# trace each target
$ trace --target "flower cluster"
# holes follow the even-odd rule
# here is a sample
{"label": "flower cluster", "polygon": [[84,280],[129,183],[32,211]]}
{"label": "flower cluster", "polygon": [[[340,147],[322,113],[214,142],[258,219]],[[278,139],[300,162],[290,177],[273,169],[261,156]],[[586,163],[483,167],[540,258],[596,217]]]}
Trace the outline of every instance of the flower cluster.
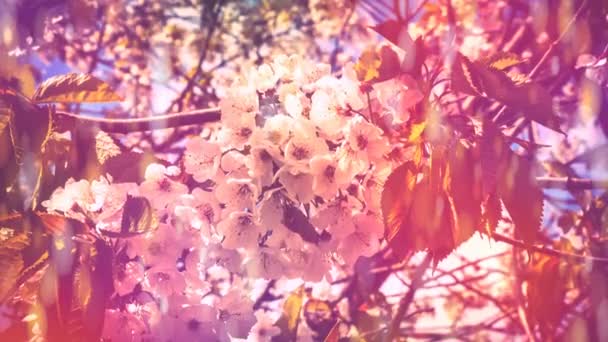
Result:
{"label": "flower cluster", "polygon": [[121,207],[129,195],[146,197],[159,221],[157,229],[125,240],[116,262],[114,280],[120,305],[107,310],[105,337],[150,336],[164,340],[163,336],[190,340],[211,337],[222,340],[228,337],[264,340],[280,332],[274,325],[278,317],[255,309],[252,295],[263,280],[278,280],[326,284],[350,271],[358,257],[377,253],[383,242],[383,227],[380,205],[382,185],[389,173],[407,157],[396,138],[408,112],[422,97],[413,80],[407,76],[363,87],[358,80],[352,64],[345,66],[339,76],[331,75],[329,65],[311,63],[294,56],[280,56],[271,64],[264,64],[234,82],[220,102],[221,126],[208,134],[187,138],[183,155],[175,165],[150,164],[145,171],[145,180],[140,184],[115,184],[103,177],[97,181],[71,181],[56,191],[45,205],[49,211],[60,211],[79,218],[86,212],[96,222],[98,229],[119,230]]}

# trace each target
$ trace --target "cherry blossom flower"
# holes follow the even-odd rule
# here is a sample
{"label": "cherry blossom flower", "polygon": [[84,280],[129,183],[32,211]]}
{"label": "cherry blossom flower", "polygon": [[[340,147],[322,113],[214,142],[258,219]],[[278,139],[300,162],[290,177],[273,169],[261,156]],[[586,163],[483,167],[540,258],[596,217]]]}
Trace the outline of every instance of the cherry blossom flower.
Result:
{"label": "cherry blossom flower", "polygon": [[257,138],[259,139],[252,138],[252,142],[256,144],[270,145],[278,149],[278,146],[283,146],[289,138],[296,122],[292,117],[283,114],[279,114],[274,116],[267,118],[262,129],[262,134]]}
{"label": "cherry blossom flower", "polygon": [[219,313],[218,317],[219,321],[224,323],[226,331],[234,338],[246,338],[256,321],[256,319],[252,309],[253,303],[249,298],[243,295],[242,291],[235,288],[222,297],[220,299],[216,306]]}
{"label": "cherry blossom flower", "polygon": [[286,168],[283,168],[278,171],[275,177],[278,176],[279,181],[285,188],[290,199],[302,203],[307,203],[311,201],[314,195],[313,190],[313,177],[311,174],[303,172],[298,172],[295,170],[290,170]]}
{"label": "cherry blossom flower", "polygon": [[289,230],[283,223],[284,217],[284,195],[282,191],[268,191],[265,195],[259,207],[260,226],[265,229],[270,233],[265,242],[266,246],[279,247],[288,236]]}
{"label": "cherry blossom flower", "polygon": [[255,121],[255,117],[247,116],[246,115],[233,119],[230,126],[226,126],[221,132],[220,140],[224,145],[238,150],[242,150],[248,144],[253,132],[257,129]]}
{"label": "cherry blossom flower", "polygon": [[111,218],[114,215],[122,209],[127,198],[127,194],[133,194],[137,192],[137,185],[134,183],[110,183],[111,179],[100,177],[100,180],[92,180],[90,190],[95,199],[103,204],[95,218],[99,221]]}
{"label": "cherry blossom flower", "polygon": [[192,272],[199,276],[206,270],[215,265],[222,267],[231,272],[235,273],[239,273],[241,270],[242,257],[237,251],[223,247],[221,243],[211,243],[206,246],[194,249],[187,255],[185,263],[187,272]]}
{"label": "cherry blossom flower", "polygon": [[369,210],[376,212],[381,212],[381,197],[384,184],[393,169],[387,165],[387,167],[376,167],[370,172],[366,174],[362,184],[362,196]]}
{"label": "cherry blossom flower", "polygon": [[88,211],[97,211],[101,206],[103,204],[96,200],[92,193],[91,194],[90,183],[86,180],[75,181],[72,177],[68,180],[63,188],[57,188],[52,194],[49,200],[42,203],[49,211],[58,211],[66,213],[72,213],[74,204],[78,205],[82,209]]}
{"label": "cherry blossom flower", "polygon": [[381,160],[388,151],[389,147],[388,141],[383,135],[381,129],[360,117],[356,117],[349,122],[347,140],[350,148],[355,153],[351,157],[355,160],[366,162],[375,162]]}
{"label": "cherry blossom flower", "polygon": [[185,171],[193,176],[194,179],[199,182],[203,182],[208,179],[212,179],[218,170],[221,152],[218,144],[210,142],[200,137],[190,138],[186,143],[186,149],[184,153],[184,163]]}
{"label": "cherry blossom flower", "polygon": [[329,149],[326,142],[321,138],[318,137],[310,128],[304,125],[299,129],[294,131],[294,136],[290,139],[285,148],[285,163],[294,171],[308,171],[309,167],[309,161],[313,156],[327,153]]}
{"label": "cherry blossom flower", "polygon": [[286,55],[282,54],[277,56],[272,63],[276,76],[283,80],[291,80],[299,76],[303,71],[299,68],[301,68],[302,58],[298,55]]}
{"label": "cherry blossom flower", "polygon": [[217,318],[217,310],[209,305],[201,304],[196,305],[190,305],[180,309],[176,316],[175,329],[171,338],[180,341],[225,341],[229,339]]}
{"label": "cherry blossom flower", "polygon": [[275,324],[276,320],[270,317],[267,313],[262,310],[255,311],[256,323],[252,328],[247,337],[247,342],[266,342],[271,341],[272,337],[279,335],[281,331]]}
{"label": "cherry blossom flower", "polygon": [[311,222],[319,229],[327,229],[332,236],[332,239],[341,239],[354,232],[355,228],[353,220],[354,200],[349,196],[344,199],[338,198],[325,204],[319,208],[318,213],[312,218]]}
{"label": "cherry blossom flower", "polygon": [[146,168],[145,175],[145,181],[140,184],[139,190],[142,195],[148,198],[153,208],[158,210],[165,209],[170,204],[175,202],[182,195],[188,193],[188,189],[187,186],[181,183],[170,179],[167,174],[172,170],[160,164],[152,163]]}
{"label": "cherry blossom flower", "polygon": [[338,252],[342,257],[347,265],[353,265],[359,256],[370,256],[378,251],[380,244],[380,240],[383,233],[383,225],[379,218],[373,215],[360,213],[356,215],[353,219],[355,226],[354,232],[344,238],[338,247]]}
{"label": "cherry blossom flower", "polygon": [[202,235],[208,238],[212,235],[211,226],[219,221],[221,213],[220,205],[213,192],[205,191],[200,188],[193,189],[191,194],[182,195],[179,200],[182,204],[176,205],[174,210],[175,216],[178,220],[186,221],[192,227],[201,231]]}
{"label": "cherry blossom flower", "polygon": [[[273,182],[273,177],[274,159],[272,153],[273,149],[265,146],[255,146],[250,149],[251,157],[247,160],[249,161],[248,166],[249,172],[248,174],[251,178],[256,180],[256,184],[259,189],[269,185]],[[279,153],[275,149],[274,153]]]}
{"label": "cherry blossom flower", "polygon": [[275,279],[280,277],[285,274],[285,270],[289,264],[289,259],[285,256],[281,250],[273,248],[259,248],[253,252],[255,252],[245,263],[245,269],[248,277],[256,278]]}
{"label": "cherry blossom flower", "polygon": [[286,113],[293,117],[299,117],[303,115],[305,111],[311,109],[311,102],[301,91],[296,93],[292,93],[286,94],[282,102]]}
{"label": "cherry blossom flower", "polygon": [[222,114],[221,118],[223,126],[230,128],[235,129],[242,125],[244,119],[246,123],[250,120],[255,120],[255,116],[259,111],[259,98],[254,88],[241,86],[230,88],[226,97],[220,100],[219,106]]}
{"label": "cherry blossom flower", "polygon": [[146,265],[165,266],[175,266],[176,261],[181,255],[183,250],[190,247],[194,237],[188,232],[180,232],[172,226],[167,224],[161,223],[157,229],[142,235],[131,238],[127,241],[128,248],[127,251],[129,257],[133,258],[139,255],[142,257]]}
{"label": "cherry blossom flower", "polygon": [[128,262],[119,264],[114,273],[114,286],[116,293],[120,295],[124,295],[133,291],[134,287],[144,279],[144,266],[141,262],[135,261],[130,261]]}
{"label": "cherry blossom flower", "polygon": [[399,122],[406,122],[409,118],[409,114],[408,110],[417,104],[423,99],[423,95],[414,79],[408,75],[403,75],[403,76],[374,84],[373,87],[379,102],[382,106],[383,110],[389,114]]}
{"label": "cherry blossom flower", "polygon": [[336,196],[338,190],[344,189],[349,184],[351,175],[345,170],[339,167],[334,157],[328,155],[314,156],[310,161],[310,169],[313,176],[313,192],[317,195],[322,197],[325,199],[330,199]]}
{"label": "cherry blossom flower", "polygon": [[213,182],[220,184],[230,178],[234,178],[243,179],[248,178],[248,171],[247,167],[248,163],[250,163],[248,154],[246,155],[239,151],[233,150],[226,150],[222,155],[220,162],[220,169],[223,171],[214,177]]}
{"label": "cherry blossom flower", "polygon": [[228,178],[225,182],[220,183],[215,190],[215,194],[219,202],[224,204],[228,209],[239,210],[254,209],[256,200],[258,195],[258,190],[251,180],[251,179]]}
{"label": "cherry blossom flower", "polygon": [[311,90],[312,87],[308,86],[320,79],[324,76],[329,75],[331,71],[331,67],[329,64],[321,63],[314,63],[311,61],[302,61],[300,67],[301,72],[295,74],[295,80],[305,89]]}
{"label": "cherry blossom flower", "polygon": [[222,243],[222,247],[231,249],[242,248],[250,248],[257,247],[259,237],[262,232],[261,228],[257,225],[252,214],[242,211],[234,211],[225,219],[220,222],[217,227],[219,233],[220,233],[225,237]]}
{"label": "cherry blossom flower", "polygon": [[349,108],[358,111],[367,106],[364,95],[359,84],[356,73],[354,69],[354,63],[350,62],[345,65],[342,70],[342,75],[340,78],[338,87],[336,89],[336,96],[340,104],[344,108]]}
{"label": "cherry blossom flower", "polygon": [[305,281],[318,282],[326,275],[332,264],[328,253],[317,246],[305,243],[301,239],[295,238],[295,233],[293,237],[285,241],[289,243],[290,246],[285,250],[285,254],[291,262],[289,263],[291,272],[287,272],[286,276],[290,276],[294,278],[300,278]]}
{"label": "cherry blossom flower", "polygon": [[257,69],[252,76],[252,81],[256,86],[258,91],[263,93],[273,88],[278,80],[279,76],[275,74],[271,66],[267,64],[261,64]]}
{"label": "cherry blossom flower", "polygon": [[149,289],[155,293],[163,297],[167,297],[173,294],[183,292],[186,285],[184,277],[178,272],[175,266],[171,267],[153,267],[150,269],[146,270],[145,275],[144,288]]}
{"label": "cherry blossom flower", "polygon": [[142,339],[143,335],[147,333],[148,329],[145,322],[141,318],[130,312],[113,309],[105,310],[104,329],[103,327],[102,338],[113,341],[137,341]]}
{"label": "cherry blossom flower", "polygon": [[325,78],[333,81],[333,85],[326,87],[330,89],[318,89],[312,96],[311,101],[310,118],[311,122],[315,124],[328,140],[337,138],[343,133],[343,129],[347,121],[347,117],[342,114],[343,109],[339,104],[338,99],[333,91],[331,92],[328,90],[338,87],[338,80],[334,78]]}

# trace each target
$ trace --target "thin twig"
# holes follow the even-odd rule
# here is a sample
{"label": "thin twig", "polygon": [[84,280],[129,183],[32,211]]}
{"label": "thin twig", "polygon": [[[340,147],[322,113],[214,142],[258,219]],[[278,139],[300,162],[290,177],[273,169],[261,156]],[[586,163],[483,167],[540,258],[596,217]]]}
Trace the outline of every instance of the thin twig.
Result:
{"label": "thin twig", "polygon": [[[209,9],[212,13],[212,18],[207,29],[207,35],[203,44],[203,48],[195,69],[194,75],[188,79],[188,81],[184,89],[176,99],[170,105],[168,111],[174,106],[177,105],[179,110],[181,110],[183,106],[183,101],[194,85],[198,76],[201,74],[203,64],[207,56],[211,41],[212,38],[217,27],[218,21],[223,5],[223,0],[222,0],[217,3],[212,5],[217,5],[218,7],[214,12],[214,8]],[[201,15],[201,26],[205,21],[205,11]],[[206,9],[205,5],[204,9]]]}
{"label": "thin twig", "polygon": [[[588,0],[584,0],[579,7],[577,11],[570,20],[558,38],[553,41],[547,50],[536,64],[532,70],[526,75],[526,79],[529,80],[533,78],[548,59],[548,58],[552,53],[555,48],[567,34],[585,8]],[[503,105],[503,107],[499,111],[494,117],[493,121],[497,122],[507,109],[507,105]]]}
{"label": "thin twig", "polygon": [[412,277],[410,288],[406,294],[401,300],[389,328],[388,335],[388,340],[391,341],[399,334],[401,323],[407,312],[410,305],[414,298],[415,293],[422,284],[423,276],[430,265],[432,260],[432,254],[428,252],[424,259],[418,267]]}
{"label": "thin twig", "polygon": [[608,189],[608,179],[597,180],[581,178],[563,177],[537,177],[536,180],[537,184],[542,188],[560,189],[567,190],[580,190],[603,189]]}
{"label": "thin twig", "polygon": [[533,245],[517,240],[513,239],[501,234],[497,233],[492,234],[493,239],[512,245],[514,247],[524,249],[535,252],[547,255],[561,258],[571,262],[580,262],[591,261],[595,262],[608,263],[608,258],[590,256],[570,253],[564,252],[550,248],[542,246],[537,246]]}

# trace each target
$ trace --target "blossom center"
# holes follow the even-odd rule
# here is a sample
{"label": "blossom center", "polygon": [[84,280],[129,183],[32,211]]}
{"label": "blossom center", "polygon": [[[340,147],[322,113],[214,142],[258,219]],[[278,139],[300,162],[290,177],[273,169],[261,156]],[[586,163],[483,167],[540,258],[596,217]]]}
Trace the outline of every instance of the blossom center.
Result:
{"label": "blossom center", "polygon": [[252,224],[252,221],[250,217],[248,216],[241,216],[238,218],[238,222],[240,225],[247,226]]}
{"label": "blossom center", "polygon": [[213,221],[214,217],[214,212],[212,206],[207,203],[204,204],[199,206],[198,208],[201,213],[202,213],[203,217],[207,219],[207,221],[211,223]]}
{"label": "blossom center", "polygon": [[219,319],[223,321],[227,321],[230,317],[231,316],[229,312],[226,310],[221,310],[220,308],[219,313]]}
{"label": "blossom center", "polygon": [[239,134],[240,136],[245,137],[245,138],[250,136],[252,134],[252,130],[251,129],[247,127],[244,127],[240,129]]}
{"label": "blossom center", "polygon": [[151,242],[148,246],[148,252],[152,255],[159,255],[162,251],[162,245],[158,242]]}
{"label": "blossom center", "polygon": [[357,138],[357,145],[360,150],[362,150],[366,148],[368,144],[368,140],[365,136],[361,135],[358,135]]}
{"label": "blossom center", "polygon": [[335,173],[336,170],[334,166],[328,165],[330,166],[327,166],[324,172],[324,176],[329,180],[331,181],[334,179]]}
{"label": "blossom center", "polygon": [[191,320],[187,322],[187,329],[191,331],[198,331],[201,322],[195,319],[191,319]]}
{"label": "blossom center", "polygon": [[309,152],[306,148],[297,146],[294,150],[292,154],[294,158],[298,160],[307,159],[309,156]]}
{"label": "blossom center", "polygon": [[263,162],[271,160],[271,157],[269,153],[265,150],[261,150],[259,154],[259,157]]}
{"label": "blossom center", "polygon": [[252,194],[252,192],[248,185],[244,184],[240,186],[237,192],[239,196],[248,196]]}
{"label": "blossom center", "polygon": [[164,178],[158,181],[158,183],[159,189],[162,191],[168,192],[170,191],[172,186],[171,185],[170,181],[166,178]]}

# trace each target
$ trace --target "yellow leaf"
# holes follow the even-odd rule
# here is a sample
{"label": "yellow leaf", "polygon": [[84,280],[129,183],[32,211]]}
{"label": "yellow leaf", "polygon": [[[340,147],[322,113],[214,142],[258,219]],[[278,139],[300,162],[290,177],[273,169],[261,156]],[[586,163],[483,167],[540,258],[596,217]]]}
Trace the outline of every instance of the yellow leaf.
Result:
{"label": "yellow leaf", "polygon": [[92,75],[86,74],[68,73],[70,74],[56,76],[52,77],[41,84],[33,95],[32,100],[38,103],[52,102],[71,103],[104,102],[113,102],[120,101],[123,99],[112,90],[108,84]]}
{"label": "yellow leaf", "polygon": [[426,120],[418,123],[412,123],[410,127],[410,131],[408,137],[408,141],[411,142],[415,142],[419,141],[427,125],[427,121]]}
{"label": "yellow leaf", "polygon": [[354,67],[359,81],[364,82],[368,82],[378,77],[379,75],[379,68],[382,62],[379,56],[374,49],[369,49],[364,51],[357,62]]}
{"label": "yellow leaf", "polygon": [[299,320],[300,314],[302,307],[304,290],[302,286],[289,295],[285,301],[283,306],[283,310],[284,314],[287,318],[288,328],[290,331],[294,331],[297,327]]}
{"label": "yellow leaf", "polygon": [[507,52],[499,52],[487,58],[482,60],[486,65],[492,68],[499,70],[504,70],[508,68],[522,63],[523,61],[518,55],[513,53]]}

